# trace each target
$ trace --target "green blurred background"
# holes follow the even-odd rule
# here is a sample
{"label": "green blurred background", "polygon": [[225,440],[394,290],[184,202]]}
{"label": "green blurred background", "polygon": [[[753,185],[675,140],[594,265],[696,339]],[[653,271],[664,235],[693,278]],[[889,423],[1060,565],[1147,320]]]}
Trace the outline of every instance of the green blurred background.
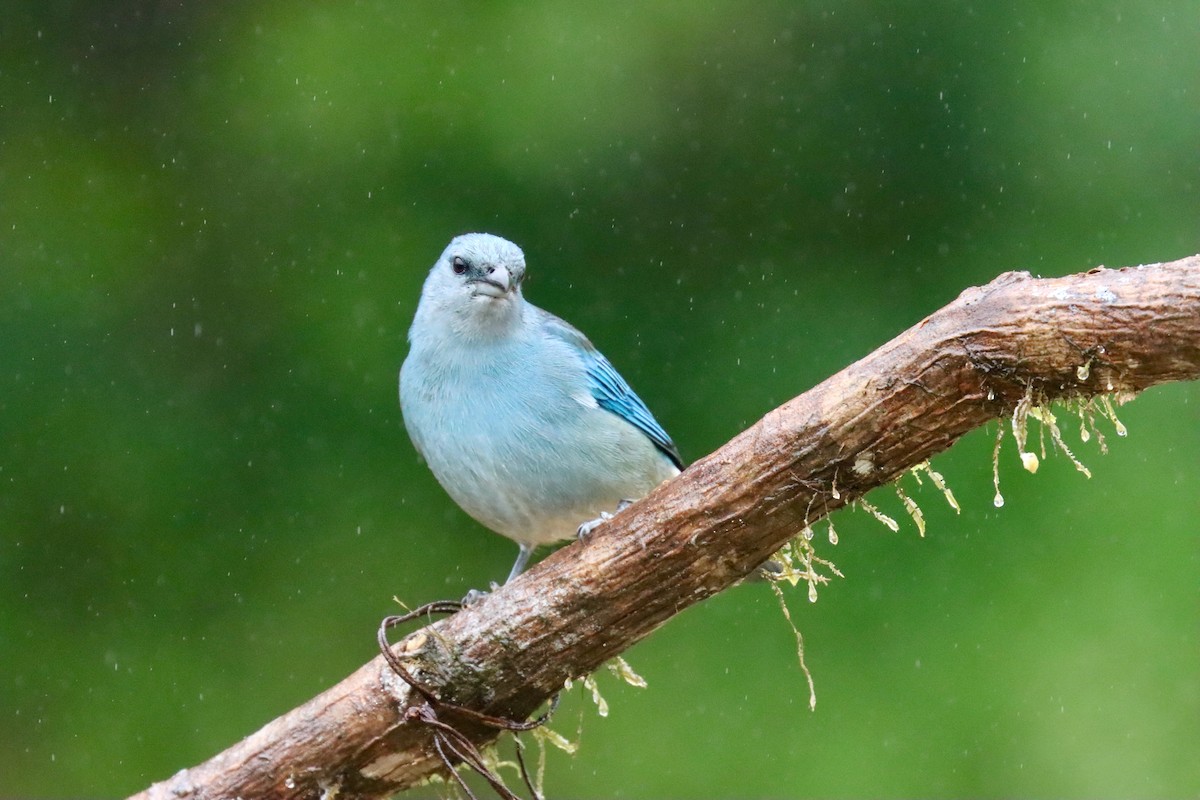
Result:
{"label": "green blurred background", "polygon": [[[460,513],[414,456],[396,401],[396,376],[424,273],[453,234],[484,229],[516,240],[528,254],[530,298],[580,326],[624,373],[691,459],[711,451],[767,411],[892,337],[967,288],[1013,268],[1048,275],[1176,258],[1200,251],[1200,3],[1075,2],[486,4],[370,2],[0,2],[0,795],[118,797],[204,759],[347,674],[374,654],[374,625],[397,605],[459,595],[505,575],[516,549]],[[1130,436],[1108,436],[1110,455],[1067,435],[1095,475],[1089,482],[1059,456],[1028,476],[1009,445],[1001,458],[1005,507],[992,507],[991,430],[977,432],[936,462],[964,506],[955,517],[932,489],[915,490],[931,526],[923,541],[908,522],[894,535],[859,512],[835,517],[842,543],[821,548],[847,575],[810,606],[802,588],[790,596],[820,698],[811,714],[792,639],[766,586],[739,587],[682,615],[627,655],[651,686],[641,692],[600,676],[613,713],[604,720],[577,694],[568,700],[554,727],[574,739],[582,717],[581,753],[550,756],[548,790],[566,797],[1177,796],[1200,794],[1200,492],[1200,390],[1181,384],[1154,389],[1120,411]],[[901,506],[886,489],[871,499],[897,517]]]}

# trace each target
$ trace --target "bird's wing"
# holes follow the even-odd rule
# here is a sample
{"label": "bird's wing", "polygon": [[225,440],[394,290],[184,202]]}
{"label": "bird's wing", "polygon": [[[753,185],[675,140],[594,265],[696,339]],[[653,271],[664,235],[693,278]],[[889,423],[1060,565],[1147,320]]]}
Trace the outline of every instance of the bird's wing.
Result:
{"label": "bird's wing", "polygon": [[619,416],[639,429],[681,470],[684,466],[683,459],[674,443],[643,402],[611,364],[582,333],[565,321],[547,312],[537,309],[543,313],[542,324],[547,333],[566,342],[577,350],[584,363],[590,391],[599,406]]}

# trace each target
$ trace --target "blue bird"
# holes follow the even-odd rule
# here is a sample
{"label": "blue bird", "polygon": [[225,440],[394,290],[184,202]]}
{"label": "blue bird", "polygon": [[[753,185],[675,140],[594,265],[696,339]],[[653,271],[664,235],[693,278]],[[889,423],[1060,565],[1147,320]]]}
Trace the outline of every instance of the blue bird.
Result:
{"label": "blue bird", "polygon": [[399,393],[405,425],[416,448],[449,496],[476,521],[519,544],[519,553],[508,580],[520,575],[536,547],[584,535],[610,517],[609,511],[642,496],[683,469],[682,458],[671,439],[618,372],[581,332],[556,316],[526,301],[521,290],[526,267],[523,253],[515,244],[491,234],[473,233],[453,238],[426,278],[409,337],[410,351],[400,370]]}

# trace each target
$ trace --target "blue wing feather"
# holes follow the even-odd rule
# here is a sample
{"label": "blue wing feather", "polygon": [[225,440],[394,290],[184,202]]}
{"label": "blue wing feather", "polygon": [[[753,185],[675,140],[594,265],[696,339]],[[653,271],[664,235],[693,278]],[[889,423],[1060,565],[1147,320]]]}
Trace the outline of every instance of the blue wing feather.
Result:
{"label": "blue wing feather", "polygon": [[599,406],[619,416],[639,429],[681,470],[684,466],[683,459],[674,443],[643,402],[609,362],[582,333],[564,321],[544,311],[547,317],[545,324],[551,332],[575,346],[583,359],[587,376],[589,389]]}
{"label": "blue wing feather", "polygon": [[682,458],[673,442],[645,405],[603,355],[594,350],[584,352],[590,389],[599,406],[623,418],[645,433],[657,447],[673,461],[678,468],[683,469]]}

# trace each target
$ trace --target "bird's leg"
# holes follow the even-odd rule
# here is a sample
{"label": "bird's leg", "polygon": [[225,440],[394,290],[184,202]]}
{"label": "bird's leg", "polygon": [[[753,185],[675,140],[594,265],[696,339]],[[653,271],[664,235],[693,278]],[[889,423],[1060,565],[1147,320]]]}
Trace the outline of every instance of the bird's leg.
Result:
{"label": "bird's leg", "polygon": [[623,499],[618,502],[615,513],[611,513],[602,511],[599,516],[580,525],[577,530],[578,539],[583,540],[601,525],[610,520],[613,516],[633,504],[634,500],[628,499]]}
{"label": "bird's leg", "polygon": [[519,552],[516,560],[505,583],[511,582],[516,577],[523,572],[531,556],[535,549],[535,545],[523,543],[519,543]]}
{"label": "bird's leg", "polygon": [[[523,572],[532,554],[537,547],[534,545],[521,543],[519,547],[519,552],[516,560],[505,583],[511,582],[516,577]],[[468,607],[477,603],[488,595],[490,591],[494,591],[501,587],[493,581],[489,584],[489,592],[472,589],[467,594],[461,602],[463,606]]]}

